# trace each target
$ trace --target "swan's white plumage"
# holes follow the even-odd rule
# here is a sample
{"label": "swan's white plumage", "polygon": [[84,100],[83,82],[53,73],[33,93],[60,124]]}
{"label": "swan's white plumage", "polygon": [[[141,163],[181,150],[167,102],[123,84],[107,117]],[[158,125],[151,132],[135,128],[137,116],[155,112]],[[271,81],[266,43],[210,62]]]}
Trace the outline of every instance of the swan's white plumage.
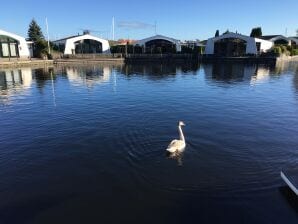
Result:
{"label": "swan's white plumage", "polygon": [[179,132],[180,136],[180,137],[179,141],[178,139],[173,140],[169,145],[166,150],[171,153],[180,152],[184,151],[186,145],[184,136],[182,130],[181,126],[182,126],[186,125],[181,121],[180,120],[178,127]]}
{"label": "swan's white plumage", "polygon": [[184,141],[175,139],[175,140],[172,141],[169,145],[167,149],[167,151],[171,152],[172,153],[179,151],[180,151],[184,150],[185,146],[185,142]]}

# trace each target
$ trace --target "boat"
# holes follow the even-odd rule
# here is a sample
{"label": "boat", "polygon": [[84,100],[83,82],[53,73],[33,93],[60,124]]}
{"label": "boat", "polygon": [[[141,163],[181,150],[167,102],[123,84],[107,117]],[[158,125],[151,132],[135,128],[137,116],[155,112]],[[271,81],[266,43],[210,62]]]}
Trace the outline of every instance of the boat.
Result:
{"label": "boat", "polygon": [[292,172],[284,170],[280,172],[281,176],[281,177],[293,192],[298,196],[298,172]]}

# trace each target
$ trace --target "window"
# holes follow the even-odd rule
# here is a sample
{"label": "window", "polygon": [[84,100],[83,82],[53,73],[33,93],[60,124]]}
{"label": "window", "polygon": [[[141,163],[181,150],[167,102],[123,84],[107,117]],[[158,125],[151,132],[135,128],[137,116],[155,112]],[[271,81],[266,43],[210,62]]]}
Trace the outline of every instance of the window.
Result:
{"label": "window", "polygon": [[9,52],[8,43],[2,43],[2,56],[5,57],[9,57]]}
{"label": "window", "polygon": [[18,47],[18,41],[8,36],[0,35],[0,57],[17,57],[19,56]]}
{"label": "window", "polygon": [[16,57],[17,56],[17,52],[16,45],[15,43],[10,43],[10,49],[11,57]]}

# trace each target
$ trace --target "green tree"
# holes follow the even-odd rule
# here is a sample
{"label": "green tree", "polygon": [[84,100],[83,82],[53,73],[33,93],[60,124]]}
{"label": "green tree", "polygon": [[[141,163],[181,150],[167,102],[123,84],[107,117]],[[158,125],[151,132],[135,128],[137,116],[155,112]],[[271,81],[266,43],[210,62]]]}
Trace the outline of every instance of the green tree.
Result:
{"label": "green tree", "polygon": [[40,27],[35,20],[36,19],[32,19],[31,23],[29,25],[28,33],[28,37],[33,41],[44,40],[44,36]]}
{"label": "green tree", "polygon": [[261,27],[255,27],[257,28],[253,28],[251,32],[250,37],[261,37],[262,35],[262,31]]}
{"label": "green tree", "polygon": [[216,30],[215,37],[218,37],[219,35],[219,30]]}
{"label": "green tree", "polygon": [[229,29],[228,29],[222,34],[224,35],[230,33]]}
{"label": "green tree", "polygon": [[33,56],[42,58],[45,56],[50,56],[48,52],[47,42],[45,39],[40,26],[39,26],[35,20],[36,19],[32,19],[31,23],[29,24],[28,35],[29,39],[34,42],[33,52]]}

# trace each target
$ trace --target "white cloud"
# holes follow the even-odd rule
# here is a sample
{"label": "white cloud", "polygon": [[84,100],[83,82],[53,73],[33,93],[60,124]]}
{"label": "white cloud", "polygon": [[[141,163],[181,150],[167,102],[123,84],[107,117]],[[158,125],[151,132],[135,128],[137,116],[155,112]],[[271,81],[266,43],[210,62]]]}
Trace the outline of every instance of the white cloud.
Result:
{"label": "white cloud", "polygon": [[133,21],[121,21],[117,23],[117,27],[119,28],[132,29],[152,29],[156,26],[151,24],[141,22]]}

